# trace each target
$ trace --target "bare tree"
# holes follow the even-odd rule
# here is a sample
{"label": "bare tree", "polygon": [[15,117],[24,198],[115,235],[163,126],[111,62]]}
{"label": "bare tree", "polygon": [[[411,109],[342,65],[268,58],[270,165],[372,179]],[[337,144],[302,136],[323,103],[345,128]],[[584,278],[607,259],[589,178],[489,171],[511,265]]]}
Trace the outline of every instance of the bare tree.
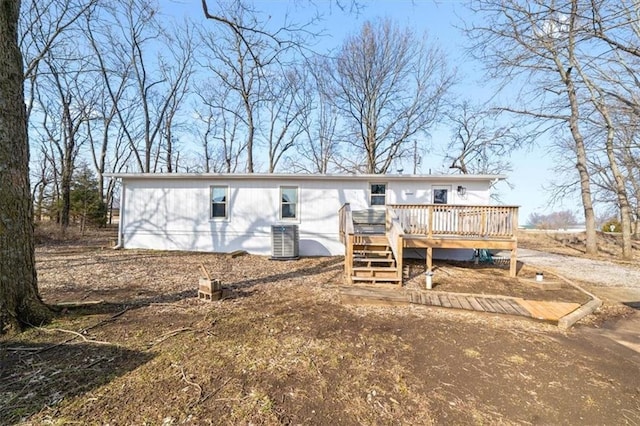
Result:
{"label": "bare tree", "polygon": [[426,133],[441,115],[443,102],[454,80],[454,73],[449,70],[442,52],[423,38],[419,38],[410,30],[400,28],[387,19],[374,22],[366,22],[358,33],[347,38],[334,61],[331,73],[334,77],[333,99],[348,126],[346,136],[356,155],[363,155],[364,159],[357,168],[367,173],[385,173],[395,160],[409,155],[412,141],[415,136]]}
{"label": "bare tree", "polygon": [[246,148],[245,140],[239,134],[244,128],[244,123],[241,118],[243,107],[234,96],[231,89],[227,87],[212,87],[208,84],[204,84],[197,92],[200,98],[200,102],[196,110],[196,114],[200,125],[196,125],[195,130],[196,136],[200,141],[203,151],[205,172],[219,172],[232,173],[238,171],[241,166],[241,158]]}
{"label": "bare tree", "polygon": [[582,106],[574,71],[579,53],[577,45],[579,33],[577,3],[564,1],[482,0],[473,3],[472,10],[482,18],[467,29],[473,43],[471,52],[486,63],[489,77],[500,79],[506,84],[513,81],[522,82],[522,89],[514,105],[504,106],[503,110],[526,116],[548,128],[556,128],[563,125],[569,127],[573,143],[573,149],[586,225],[586,249],[589,254],[597,253],[595,218],[586,143],[580,126],[583,116]]}
{"label": "bare tree", "polygon": [[172,39],[173,43],[169,44],[169,58],[161,58],[159,72],[172,90],[168,97],[163,128],[164,143],[167,172],[177,172],[179,155],[176,144],[177,139],[173,131],[180,126],[180,113],[184,103],[190,92],[190,85],[194,71],[194,54],[196,47],[192,31],[188,22],[185,22],[184,29],[174,28]]}
{"label": "bare tree", "polygon": [[27,116],[29,118],[35,95],[35,82],[41,72],[39,68],[41,63],[48,53],[53,48],[72,31],[76,29],[76,25],[81,18],[96,7],[98,0],[28,0],[22,2],[22,10],[19,22],[20,26],[20,36],[19,41],[25,64],[25,75],[27,99]]}
{"label": "bare tree", "polygon": [[605,150],[611,172],[621,218],[623,247],[622,248],[622,255],[624,259],[629,260],[633,258],[631,235],[631,207],[627,193],[627,186],[615,152],[614,142],[615,138],[615,127],[613,119],[607,104],[604,91],[594,83],[580,63],[576,63],[576,67],[585,85],[588,89],[590,100],[598,112],[601,119],[604,125]]}
{"label": "bare tree", "polygon": [[446,148],[444,160],[450,163],[450,169],[457,169],[460,173],[485,174],[501,174],[511,170],[511,166],[508,158],[513,150],[520,147],[524,142],[524,138],[511,126],[499,123],[499,115],[496,111],[482,106],[474,107],[467,101],[458,105],[454,105],[447,114],[452,128],[452,138]]}
{"label": "bare tree", "polygon": [[59,202],[59,222],[64,230],[69,224],[70,216],[70,196],[72,176],[75,168],[75,163],[81,147],[87,138],[82,132],[84,123],[89,119],[94,103],[93,93],[95,83],[87,72],[88,62],[77,57],[72,53],[71,38],[67,38],[66,43],[62,43],[47,52],[40,67],[44,73],[36,82],[37,107],[43,122],[37,129],[42,132],[42,140],[56,153],[49,158],[58,160],[52,163],[60,177],[59,184],[60,197]]}
{"label": "bare tree", "polygon": [[33,206],[30,194],[29,163],[29,148],[27,128],[27,114],[25,105],[23,64],[18,42],[18,22],[20,10],[20,1],[14,0],[3,2],[0,17],[0,85],[0,165],[0,255],[0,334],[19,331],[23,326],[33,324],[38,325],[48,320],[51,314],[42,301],[38,293],[33,232]]}
{"label": "bare tree", "polygon": [[[100,18],[104,23],[97,29],[88,31],[92,47],[99,61],[103,79],[112,102],[116,105],[118,124],[123,130],[139,170],[148,173],[157,171],[160,167],[162,151],[161,144],[167,140],[163,135],[171,132],[166,128],[167,123],[173,123],[175,115],[184,98],[193,68],[193,46],[188,32],[184,32],[185,39],[170,34],[158,20],[158,11],[155,5],[147,0],[135,0],[130,2],[116,3],[105,9]],[[121,86],[117,81],[123,77],[127,78],[123,94],[118,90]],[[174,117],[166,121],[169,110],[174,110]]]}
{"label": "bare tree", "polygon": [[305,83],[303,74],[295,67],[283,68],[274,75],[270,77],[266,83],[267,89],[262,103],[263,129],[262,136],[265,140],[268,151],[269,161],[268,172],[273,173],[284,154],[295,146],[296,139],[303,133],[303,120],[310,107],[309,99],[304,96],[304,87]]}
{"label": "bare tree", "polygon": [[329,86],[331,82],[328,76],[328,62],[323,59],[318,59],[308,64],[306,68],[308,75],[303,86],[303,95],[306,103],[310,106],[303,116],[302,128],[303,134],[296,146],[297,158],[289,158],[292,169],[309,173],[320,173],[325,174],[330,172],[332,166],[336,161],[339,149],[339,140],[338,127],[339,116],[338,111],[331,101]]}
{"label": "bare tree", "polygon": [[[256,132],[259,126],[259,111],[264,98],[267,85],[265,77],[273,66],[278,64],[277,57],[285,52],[274,41],[254,12],[240,1],[233,8],[235,26],[226,27],[221,36],[209,31],[202,34],[203,43],[206,49],[205,55],[206,59],[205,66],[215,77],[209,83],[229,90],[225,95],[225,100],[235,96],[243,106],[241,111],[236,110],[244,127],[246,152],[246,172],[253,173],[256,167],[254,163],[254,153],[256,149]],[[214,98],[206,101],[213,105]],[[221,103],[217,106],[223,107]]]}

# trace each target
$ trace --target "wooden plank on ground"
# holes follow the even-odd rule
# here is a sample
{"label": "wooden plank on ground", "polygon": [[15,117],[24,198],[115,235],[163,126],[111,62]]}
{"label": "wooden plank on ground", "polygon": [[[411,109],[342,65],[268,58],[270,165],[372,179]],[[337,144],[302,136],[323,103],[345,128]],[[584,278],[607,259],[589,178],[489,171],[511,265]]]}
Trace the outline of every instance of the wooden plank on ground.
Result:
{"label": "wooden plank on ground", "polygon": [[459,302],[462,308],[462,309],[469,310],[474,310],[470,303],[469,304],[468,297],[466,296],[459,296],[458,299]]}
{"label": "wooden plank on ground", "polygon": [[477,297],[476,300],[482,307],[482,309],[486,312],[490,312],[494,313],[495,311],[494,307],[489,303],[488,302],[486,298],[482,297]]}
{"label": "wooden plank on ground", "polygon": [[203,278],[205,278],[209,280],[211,280],[211,278],[207,270],[204,265],[205,264],[200,263],[199,265],[200,269],[203,274]]}
{"label": "wooden plank on ground", "polygon": [[439,296],[440,300],[443,307],[451,308],[452,306],[447,295],[442,294],[440,295]]}
{"label": "wooden plank on ground", "polygon": [[429,305],[429,300],[428,295],[424,292],[420,292],[420,303],[423,305]]}
{"label": "wooden plank on ground", "polygon": [[429,294],[430,301],[432,306],[442,306],[440,299],[437,294]]}
{"label": "wooden plank on ground", "polygon": [[519,303],[522,299],[518,300],[511,300],[511,304],[513,308],[517,311],[519,315],[527,317],[531,317],[531,314],[523,307]]}
{"label": "wooden plank on ground", "polygon": [[484,300],[491,305],[496,313],[505,314],[507,313],[496,299],[488,298]]}
{"label": "wooden plank on ground", "polygon": [[229,253],[227,253],[227,257],[232,258],[234,258],[248,254],[246,250],[236,250]]}
{"label": "wooden plank on ground", "polygon": [[450,295],[449,298],[449,300],[453,308],[460,309],[462,309],[462,307],[459,301],[459,296],[454,295]]}
{"label": "wooden plank on ground", "polygon": [[561,318],[579,308],[581,304],[575,303],[557,302],[539,301],[523,300],[518,302],[518,303],[530,313],[532,317],[543,320],[553,321],[557,321]]}
{"label": "wooden plank on ground", "polygon": [[472,306],[473,310],[477,311],[484,312],[484,308],[483,307],[478,301],[475,297],[469,296],[468,295],[467,300],[471,306]]}
{"label": "wooden plank on ground", "polygon": [[512,300],[497,299],[493,299],[493,301],[498,303],[505,311],[508,314],[515,315],[519,315],[519,312],[511,305],[515,302],[510,301]]}

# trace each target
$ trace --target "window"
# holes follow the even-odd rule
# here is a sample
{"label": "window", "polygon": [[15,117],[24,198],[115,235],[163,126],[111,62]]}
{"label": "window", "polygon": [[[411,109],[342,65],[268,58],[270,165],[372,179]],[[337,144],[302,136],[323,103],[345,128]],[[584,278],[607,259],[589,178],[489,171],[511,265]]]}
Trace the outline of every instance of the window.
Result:
{"label": "window", "polygon": [[298,197],[298,187],[281,187],[280,190],[281,195],[280,216],[281,219],[297,219]]}
{"label": "window", "polygon": [[444,188],[434,188],[433,191],[433,203],[436,204],[447,204],[448,198],[448,189]]}
{"label": "window", "polygon": [[228,216],[228,186],[211,186],[211,219],[226,219]]}
{"label": "window", "polygon": [[386,184],[382,183],[373,183],[370,187],[370,206],[382,206],[386,205]]}

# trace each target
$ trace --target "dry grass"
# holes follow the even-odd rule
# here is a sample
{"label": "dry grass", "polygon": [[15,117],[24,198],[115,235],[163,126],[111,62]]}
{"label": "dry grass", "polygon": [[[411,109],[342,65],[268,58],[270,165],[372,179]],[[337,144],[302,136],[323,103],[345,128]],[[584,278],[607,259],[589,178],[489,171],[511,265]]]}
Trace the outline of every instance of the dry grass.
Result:
{"label": "dry grass", "polygon": [[[307,258],[296,262],[274,262],[260,256],[243,256],[232,259],[224,255],[141,251],[115,251],[102,248],[107,244],[66,241],[50,243],[36,250],[42,296],[49,302],[103,300],[101,304],[61,311],[50,326],[31,329],[18,337],[0,339],[0,423],[53,424],[393,424],[489,424],[564,423],[577,409],[585,422],[618,424],[640,422],[639,390],[640,369],[629,353],[602,351],[578,334],[565,335],[552,326],[518,318],[415,306],[399,307],[348,306],[340,303],[336,284],[342,284],[342,258]],[[224,282],[226,299],[216,302],[202,302],[195,297],[200,262]],[[458,265],[438,265],[451,272],[451,286],[468,272],[489,282],[500,269],[465,270]],[[420,280],[419,266],[415,264],[414,279]]]}
{"label": "dry grass", "polygon": [[[622,238],[620,234],[614,234],[598,232],[598,244],[599,253],[595,256],[587,256],[585,245],[586,237],[584,232],[574,233],[546,231],[542,230],[520,230],[518,233],[518,247],[533,249],[547,252],[572,256],[605,260],[623,264],[630,266],[637,266],[637,261],[630,262],[621,260],[622,256]],[[633,245],[634,259],[640,259],[640,241],[634,241]]]}

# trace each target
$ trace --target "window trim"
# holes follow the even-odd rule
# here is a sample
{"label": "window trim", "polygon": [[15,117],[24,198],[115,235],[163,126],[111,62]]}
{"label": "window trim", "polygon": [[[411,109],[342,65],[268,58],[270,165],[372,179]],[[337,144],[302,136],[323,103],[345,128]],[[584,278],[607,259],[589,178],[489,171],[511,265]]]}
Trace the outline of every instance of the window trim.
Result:
{"label": "window trim", "polygon": [[[280,185],[279,188],[279,221],[296,222],[300,222],[300,190],[299,186],[293,185]],[[283,217],[283,207],[285,203],[283,199],[283,189],[295,189],[296,198],[295,203],[287,202],[286,205],[295,204],[294,212],[295,216],[293,217]]]}
{"label": "window trim", "polygon": [[[369,182],[369,206],[373,208],[384,208],[387,204],[388,182],[381,182]],[[373,185],[384,185],[384,194],[373,194]],[[384,197],[384,201],[383,204],[373,204],[373,196],[378,197]]]}
{"label": "window trim", "polygon": [[[451,204],[452,200],[451,198],[452,194],[452,189],[451,185],[435,185],[437,186],[432,186],[431,191],[431,203],[434,204],[446,205]],[[445,203],[436,203],[435,200],[435,191],[438,190],[447,190],[446,201]]]}
{"label": "window trim", "polygon": [[[210,210],[209,215],[209,219],[213,221],[229,221],[229,187],[228,185],[210,185],[209,189],[209,206]],[[224,189],[225,193],[225,199],[224,203],[214,203],[213,193],[215,188],[220,188]],[[224,204],[225,208],[225,217],[219,216],[214,216],[214,204]]]}

